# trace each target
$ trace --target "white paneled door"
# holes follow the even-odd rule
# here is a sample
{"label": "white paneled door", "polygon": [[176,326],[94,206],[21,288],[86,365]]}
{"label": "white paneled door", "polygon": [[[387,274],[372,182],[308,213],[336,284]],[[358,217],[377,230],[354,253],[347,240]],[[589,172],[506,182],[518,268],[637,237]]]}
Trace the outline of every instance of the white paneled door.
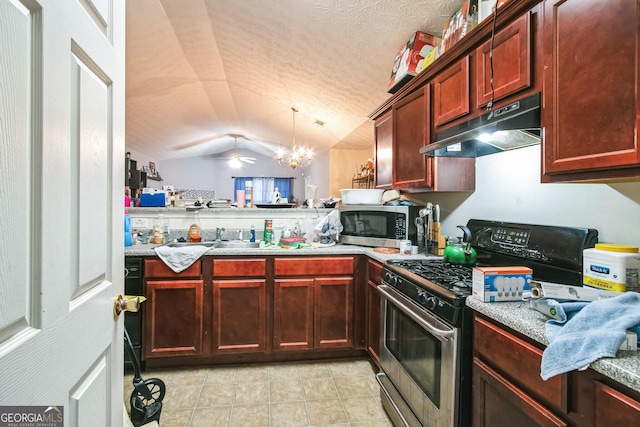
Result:
{"label": "white paneled door", "polygon": [[97,427],[122,425],[123,319],[113,315],[113,300],[123,291],[124,72],[125,18],[124,0],[0,0],[0,406],[55,406],[64,410],[64,426]]}

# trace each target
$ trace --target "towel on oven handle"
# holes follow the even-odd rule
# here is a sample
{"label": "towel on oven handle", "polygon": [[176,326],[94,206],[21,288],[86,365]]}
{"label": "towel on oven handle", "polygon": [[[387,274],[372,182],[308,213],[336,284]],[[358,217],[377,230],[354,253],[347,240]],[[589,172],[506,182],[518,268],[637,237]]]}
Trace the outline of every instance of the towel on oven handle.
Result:
{"label": "towel on oven handle", "polygon": [[[566,321],[549,320],[546,324],[547,337],[550,343],[543,353],[541,367],[541,376],[543,380],[575,369],[584,370],[594,361],[603,357],[615,357],[616,353],[626,336],[626,330],[640,324],[640,294],[633,292],[628,292],[614,298],[602,299],[587,303],[580,309],[576,303],[565,303],[571,305],[567,307],[570,311],[566,314]],[[564,311],[563,304],[557,305]]]}

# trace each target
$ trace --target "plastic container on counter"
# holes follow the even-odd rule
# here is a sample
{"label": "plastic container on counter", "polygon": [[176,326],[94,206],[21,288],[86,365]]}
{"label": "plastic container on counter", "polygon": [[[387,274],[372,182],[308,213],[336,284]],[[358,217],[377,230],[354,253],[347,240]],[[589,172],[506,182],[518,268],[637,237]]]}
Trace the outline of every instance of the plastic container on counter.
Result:
{"label": "plastic container on counter", "polygon": [[583,284],[592,287],[617,292],[638,291],[640,279],[640,255],[638,247],[619,244],[599,243],[593,248],[583,250]]}

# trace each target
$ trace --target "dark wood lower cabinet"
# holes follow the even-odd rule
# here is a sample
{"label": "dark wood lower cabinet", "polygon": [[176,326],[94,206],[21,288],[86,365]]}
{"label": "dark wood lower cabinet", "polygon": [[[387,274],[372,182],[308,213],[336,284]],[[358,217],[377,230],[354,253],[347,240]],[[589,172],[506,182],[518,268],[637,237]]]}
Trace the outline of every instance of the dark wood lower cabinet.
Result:
{"label": "dark wood lower cabinet", "polygon": [[382,268],[382,264],[368,258],[367,263],[366,305],[366,347],[369,354],[375,362],[379,364],[381,323],[380,320],[380,306],[381,298],[377,286],[381,284]]}
{"label": "dark wood lower cabinet", "polygon": [[510,427],[514,426],[525,427],[536,427],[540,426],[559,427],[569,425],[512,383],[478,359],[474,357],[473,368],[473,409],[472,426],[477,427]]}
{"label": "dark wood lower cabinet", "polygon": [[327,277],[325,278],[305,278],[275,279],[274,284],[274,346],[276,350],[299,350],[353,347],[352,301],[353,285],[353,277]]}
{"label": "dark wood lower cabinet", "polygon": [[307,350],[313,348],[314,298],[314,279],[295,278],[293,279],[275,279],[274,284],[274,350]]}
{"label": "dark wood lower cabinet", "polygon": [[266,301],[266,279],[237,279],[235,280],[213,280],[213,344],[215,353],[224,353],[265,352],[267,348],[266,331],[267,318]]}
{"label": "dark wood lower cabinet", "polygon": [[203,350],[203,303],[204,281],[191,279],[187,280],[159,280],[147,280],[145,293],[147,298],[145,313],[144,355],[146,359],[161,357],[201,355]]}
{"label": "dark wood lower cabinet", "polygon": [[624,426],[640,425],[640,401],[634,399],[606,385],[599,381],[595,381],[595,427],[601,427]]}
{"label": "dark wood lower cabinet", "polygon": [[640,425],[640,393],[614,381],[591,369],[583,371],[573,371],[552,377],[546,381],[542,381],[539,375],[543,346],[534,342],[501,324],[477,314],[474,320],[474,347],[472,397],[474,427],[539,426],[604,427]]}
{"label": "dark wood lower cabinet", "polygon": [[327,277],[325,278],[315,278],[314,283],[314,348],[318,349],[335,348],[348,348],[353,346],[352,300],[353,288],[353,277]]}
{"label": "dark wood lower cabinet", "polygon": [[[364,354],[364,326],[354,326],[354,318],[363,323],[364,315],[364,303],[354,301],[355,284],[364,279],[364,272],[358,272],[358,256],[271,256],[221,257],[205,256],[184,273],[175,274],[156,258],[148,258],[145,262],[153,276],[145,279],[146,291],[144,355],[149,367],[182,366],[186,363],[181,356],[191,356],[188,363],[193,364],[270,362],[276,360],[294,360],[345,357]],[[360,286],[356,291],[363,293],[358,301],[364,301],[364,291]]]}

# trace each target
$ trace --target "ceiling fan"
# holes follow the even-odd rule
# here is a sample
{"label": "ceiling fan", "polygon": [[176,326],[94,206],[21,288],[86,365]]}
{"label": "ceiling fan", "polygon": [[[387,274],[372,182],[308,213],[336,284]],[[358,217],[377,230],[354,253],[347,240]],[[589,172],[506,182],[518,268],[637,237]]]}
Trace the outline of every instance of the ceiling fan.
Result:
{"label": "ceiling fan", "polygon": [[234,151],[230,155],[221,157],[214,157],[215,160],[228,160],[230,165],[233,167],[238,167],[242,164],[239,162],[244,162],[250,164],[255,164],[257,159],[253,157],[241,156],[237,149],[237,138],[241,135],[231,135],[234,139]]}

